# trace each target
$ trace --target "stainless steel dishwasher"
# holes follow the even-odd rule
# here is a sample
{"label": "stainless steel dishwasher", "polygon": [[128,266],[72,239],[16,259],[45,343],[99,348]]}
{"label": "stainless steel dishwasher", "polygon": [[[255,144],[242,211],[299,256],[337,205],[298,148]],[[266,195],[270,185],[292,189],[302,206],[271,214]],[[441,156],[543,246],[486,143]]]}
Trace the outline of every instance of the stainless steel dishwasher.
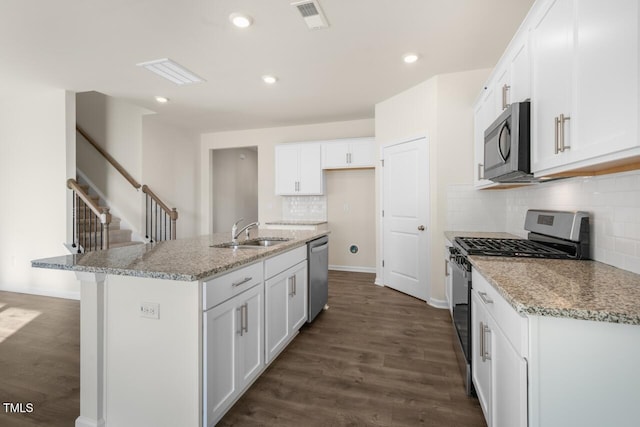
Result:
{"label": "stainless steel dishwasher", "polygon": [[309,286],[308,293],[308,318],[307,322],[311,323],[327,304],[328,296],[328,235],[308,242],[308,282]]}

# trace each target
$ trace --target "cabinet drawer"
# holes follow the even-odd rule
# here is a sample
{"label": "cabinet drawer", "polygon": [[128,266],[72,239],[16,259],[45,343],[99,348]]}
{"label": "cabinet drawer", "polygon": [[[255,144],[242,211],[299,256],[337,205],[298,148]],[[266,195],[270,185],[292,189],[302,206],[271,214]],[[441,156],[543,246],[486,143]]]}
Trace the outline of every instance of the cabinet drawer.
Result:
{"label": "cabinet drawer", "polygon": [[303,246],[265,260],[265,278],[268,279],[291,267],[292,266],[297,264],[302,261],[306,260],[307,256],[307,245]]}
{"label": "cabinet drawer", "polygon": [[483,276],[473,268],[472,277],[472,288],[482,302],[487,311],[495,320],[497,324],[516,351],[522,357],[528,357],[528,319],[518,314],[513,308]]}
{"label": "cabinet drawer", "polygon": [[258,262],[212,279],[204,281],[203,286],[203,309],[206,310],[217,305],[238,294],[262,282],[263,280],[263,262]]}

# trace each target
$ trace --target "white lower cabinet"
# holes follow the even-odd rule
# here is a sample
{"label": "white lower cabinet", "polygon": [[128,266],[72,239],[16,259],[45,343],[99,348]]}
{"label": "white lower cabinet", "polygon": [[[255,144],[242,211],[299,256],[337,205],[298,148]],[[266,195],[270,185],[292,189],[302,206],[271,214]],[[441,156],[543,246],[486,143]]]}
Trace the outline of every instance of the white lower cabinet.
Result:
{"label": "white lower cabinet", "polygon": [[527,319],[518,315],[487,281],[474,270],[472,282],[472,364],[473,380],[481,407],[489,427],[526,427],[528,423],[527,404],[528,406],[527,358],[528,338]]}
{"label": "white lower cabinet", "polygon": [[265,330],[266,352],[266,363],[271,362],[290,341],[296,334],[299,329],[307,320],[307,263],[306,260],[276,275],[265,282],[265,303],[266,307]]}
{"label": "white lower cabinet", "polygon": [[214,425],[245,389],[260,373],[264,367],[263,358],[263,299],[264,287],[262,282],[252,288],[204,312],[203,327],[204,342],[203,369],[205,384],[203,402],[205,406],[203,425],[208,426]]}

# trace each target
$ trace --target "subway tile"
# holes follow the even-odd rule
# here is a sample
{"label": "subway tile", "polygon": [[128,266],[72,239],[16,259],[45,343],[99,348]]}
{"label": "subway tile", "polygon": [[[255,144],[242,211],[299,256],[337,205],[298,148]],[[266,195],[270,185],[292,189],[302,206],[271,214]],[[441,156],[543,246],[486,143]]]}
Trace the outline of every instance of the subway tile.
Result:
{"label": "subway tile", "polygon": [[626,255],[636,256],[636,248],[635,241],[631,239],[623,238],[615,238],[615,252]]}

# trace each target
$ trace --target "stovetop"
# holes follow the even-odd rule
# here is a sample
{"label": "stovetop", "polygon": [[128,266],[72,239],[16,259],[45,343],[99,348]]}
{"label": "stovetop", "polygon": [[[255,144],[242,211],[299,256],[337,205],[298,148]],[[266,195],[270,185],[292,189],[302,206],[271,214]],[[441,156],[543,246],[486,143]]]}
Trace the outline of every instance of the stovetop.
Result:
{"label": "stovetop", "polygon": [[570,258],[571,256],[565,251],[543,245],[527,239],[509,239],[487,238],[455,237],[455,243],[463,255],[507,256],[514,257],[553,258]]}

